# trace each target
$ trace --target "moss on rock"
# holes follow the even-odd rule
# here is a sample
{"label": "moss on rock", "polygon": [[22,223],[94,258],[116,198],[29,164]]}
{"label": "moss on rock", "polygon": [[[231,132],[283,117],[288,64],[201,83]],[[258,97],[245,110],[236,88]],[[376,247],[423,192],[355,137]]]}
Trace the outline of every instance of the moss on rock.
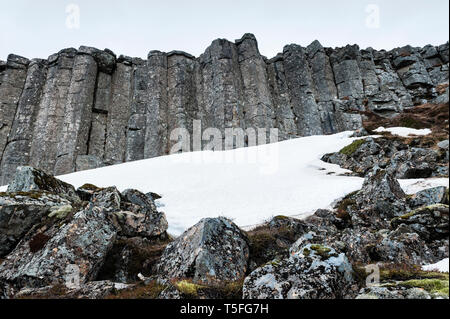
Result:
{"label": "moss on rock", "polygon": [[358,148],[366,142],[366,140],[364,139],[360,139],[353,141],[351,144],[346,146],[338,152],[347,156],[351,156],[354,152],[355,153]]}

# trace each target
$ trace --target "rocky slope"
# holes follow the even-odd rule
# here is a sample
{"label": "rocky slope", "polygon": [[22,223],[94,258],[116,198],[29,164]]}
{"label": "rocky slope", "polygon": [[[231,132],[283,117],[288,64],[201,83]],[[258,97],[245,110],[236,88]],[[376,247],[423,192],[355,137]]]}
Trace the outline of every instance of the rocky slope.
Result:
{"label": "rocky slope", "polygon": [[[362,188],[340,200],[332,211],[320,209],[304,220],[283,216],[278,216],[251,231],[243,231],[230,220],[224,217],[203,219],[174,240],[166,232],[168,226],[164,213],[158,211],[153,200],[159,196],[154,193],[145,194],[129,188],[121,193],[114,187],[101,188],[87,184],[75,190],[72,186],[31,167],[19,167],[13,181],[7,191],[0,195],[0,298],[270,298],[319,299],[342,298],[448,298],[448,274],[420,270],[421,265],[434,263],[449,256],[449,195],[447,187],[430,188],[410,196],[405,195],[390,169],[384,170],[377,166],[367,173]],[[370,272],[366,272],[366,265],[379,272],[379,282],[371,283],[366,281]]]}
{"label": "rocky slope", "polygon": [[146,60],[115,55],[112,51],[85,47],[64,49],[45,60],[39,59],[30,60],[11,54],[6,62],[0,61],[0,184],[8,184],[19,165],[30,165],[56,175],[92,168],[167,154],[174,142],[169,139],[173,128],[181,127],[192,131],[192,120],[202,120],[202,127],[231,128],[279,128],[279,139],[318,134],[327,134],[361,127],[361,111],[370,111],[384,117],[390,117],[418,104],[448,102],[448,77],[449,55],[448,43],[436,47],[429,45],[423,48],[405,47],[390,51],[362,50],[355,45],[336,49],[324,48],[316,41],[305,48],[294,44],[285,46],[282,53],[269,60],[259,53],[256,38],[246,33],[242,38],[233,42],[218,38],[197,58],[180,51],[165,52],[151,51]]}

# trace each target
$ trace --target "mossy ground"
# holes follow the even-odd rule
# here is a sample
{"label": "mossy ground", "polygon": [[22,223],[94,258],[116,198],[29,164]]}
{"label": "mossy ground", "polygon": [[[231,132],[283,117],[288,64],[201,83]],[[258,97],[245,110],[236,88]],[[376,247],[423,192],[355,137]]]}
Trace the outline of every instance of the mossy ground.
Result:
{"label": "mossy ground", "polygon": [[331,249],[328,247],[318,244],[313,244],[310,246],[311,250],[314,250],[315,254],[316,254],[322,257],[320,258],[327,259],[331,257],[335,257],[338,255],[335,253],[331,254]]}
{"label": "mossy ground", "polygon": [[23,192],[24,191],[12,192],[0,192],[0,197],[8,197],[13,199],[17,199],[19,197],[27,197],[38,200],[42,198],[44,195],[53,194],[46,191],[36,190],[31,190],[33,191],[29,191]]}
{"label": "mossy ground", "polygon": [[347,156],[350,156],[357,151],[358,148],[365,143],[365,139],[360,139],[353,141],[351,144],[346,146],[338,152]]}
{"label": "mossy ground", "polygon": [[215,284],[208,284],[202,283],[202,284],[191,282],[193,281],[189,279],[185,279],[172,282],[176,288],[181,294],[183,298],[192,299],[201,299],[205,298],[210,299],[242,299],[242,291],[244,279],[242,278],[241,280],[217,283]]}
{"label": "mossy ground", "polygon": [[[380,266],[380,284],[389,287],[422,288],[428,292],[448,297],[449,293],[449,273],[444,273],[432,271],[425,271],[419,266],[400,264],[385,264]],[[364,265],[353,265],[354,275],[356,280],[361,286],[365,286],[365,280],[369,274],[365,270]]]}
{"label": "mossy ground", "polygon": [[415,279],[402,282],[398,284],[398,285],[410,288],[420,288],[425,290],[430,293],[435,294],[442,296],[449,296],[449,280],[447,275],[447,279]]}
{"label": "mossy ground", "polygon": [[[193,283],[191,279],[172,280],[172,285],[176,288],[183,298],[190,299],[201,299],[205,298],[214,299],[242,299],[242,294],[243,280],[244,279],[232,282],[225,282],[214,285],[201,284]],[[151,282],[146,284],[140,283],[130,288],[116,291],[105,298],[108,299],[154,299],[158,298],[162,291],[169,287],[168,286],[162,285],[152,280]]]}

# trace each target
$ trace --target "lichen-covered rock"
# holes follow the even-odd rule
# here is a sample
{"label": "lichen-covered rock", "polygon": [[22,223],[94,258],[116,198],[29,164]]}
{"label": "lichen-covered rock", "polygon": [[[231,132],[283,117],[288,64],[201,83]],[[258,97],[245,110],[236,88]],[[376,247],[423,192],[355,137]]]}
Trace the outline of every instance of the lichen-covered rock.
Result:
{"label": "lichen-covered rock", "polygon": [[338,253],[333,248],[318,244],[308,244],[290,252],[293,254],[287,259],[281,260],[275,260],[252,272],[244,281],[243,293],[243,297],[247,299],[322,299],[343,298],[348,296],[353,289],[352,267],[344,253]]}
{"label": "lichen-covered rock", "polygon": [[0,257],[4,256],[11,251],[22,238],[34,225],[39,223],[46,217],[52,213],[54,208],[58,209],[62,207],[71,207],[69,201],[57,195],[43,191],[31,191],[28,192],[0,193]]}
{"label": "lichen-covered rock", "polygon": [[24,287],[35,288],[66,282],[68,273],[66,267],[71,266],[75,269],[80,283],[85,283],[96,278],[98,272],[104,261],[106,255],[112,246],[118,232],[108,220],[108,211],[101,207],[90,204],[89,206],[75,214],[72,220],[62,224],[56,223],[51,226],[46,225],[29,233],[20,243],[6,258],[0,266],[0,280],[12,294],[16,290]]}
{"label": "lichen-covered rock", "polygon": [[228,219],[220,217],[221,218],[205,218],[185,232],[174,241],[167,246],[157,267],[159,275],[169,278],[191,278],[196,282],[214,283],[224,281],[233,281],[241,279],[246,273],[249,253],[247,238],[237,226]]}
{"label": "lichen-covered rock", "polygon": [[435,204],[416,209],[404,215],[392,219],[391,224],[395,228],[403,224],[408,225],[415,232],[421,236],[424,240],[429,241],[443,239],[449,237],[449,206],[444,204]]}
{"label": "lichen-covered rock", "polygon": [[391,219],[401,215],[408,211],[409,207],[406,202],[406,195],[403,191],[400,185],[391,172],[375,167],[366,177],[360,191],[353,195],[355,205],[351,210],[350,214],[352,224],[361,226],[381,229],[386,227]]}
{"label": "lichen-covered rock", "polygon": [[90,186],[84,186],[84,192],[92,192],[90,200],[92,203],[105,209],[110,213],[109,217],[121,235],[128,237],[134,237],[138,236],[151,238],[165,234],[168,225],[164,212],[158,212],[154,203],[151,199],[144,194],[136,190],[128,189],[121,194],[116,187],[98,188]]}
{"label": "lichen-covered rock", "polygon": [[48,174],[41,170],[27,166],[19,166],[17,169],[12,182],[8,186],[7,192],[24,192],[36,190],[48,191],[74,200],[79,200],[74,187],[73,186],[58,179]]}

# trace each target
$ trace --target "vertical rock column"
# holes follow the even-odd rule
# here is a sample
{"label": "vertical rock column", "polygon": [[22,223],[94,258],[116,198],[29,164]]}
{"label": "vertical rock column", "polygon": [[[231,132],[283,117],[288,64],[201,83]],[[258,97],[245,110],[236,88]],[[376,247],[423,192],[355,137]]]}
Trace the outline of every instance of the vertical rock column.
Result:
{"label": "vertical rock column", "polygon": [[68,94],[71,81],[74,59],[77,52],[74,48],[69,49],[65,49],[49,57],[47,74],[41,98],[34,128],[31,146],[30,165],[41,169],[53,175],[57,154],[58,144],[59,137],[64,119],[64,108],[67,101]]}
{"label": "vertical rock column", "polygon": [[275,114],[267,76],[266,63],[259,52],[256,38],[251,34],[245,34],[242,38],[236,41],[240,69],[243,82],[244,108],[244,114],[245,128],[253,127],[254,128],[264,128],[269,129],[275,127]]}
{"label": "vertical rock column", "polygon": [[54,170],[54,174],[57,175],[68,173],[75,171],[75,161],[78,154],[87,154],[88,141],[94,98],[96,79],[98,70],[96,61],[92,55],[84,52],[82,46],[75,58],[73,68],[73,72],[70,84],[67,101],[64,110],[65,111],[62,131],[58,143],[58,152]]}
{"label": "vertical rock column", "polygon": [[106,139],[107,117],[110,109],[112,84],[112,73],[114,72],[116,64],[116,57],[114,53],[107,49],[102,51],[92,48],[84,48],[85,51],[94,57],[97,63],[98,67],[97,79],[95,89],[94,101],[88,139],[85,143],[87,144],[87,150],[79,153],[76,158],[76,171],[100,167],[104,165],[104,161]]}
{"label": "vertical rock column", "polygon": [[284,66],[292,104],[295,116],[296,116],[297,134],[301,136],[306,136],[322,134],[323,132],[318,107],[315,100],[313,87],[313,83],[306,55],[304,48],[297,45],[289,45],[284,48],[283,52]]}
{"label": "vertical rock column", "polygon": [[148,53],[147,68],[147,92],[148,100],[146,114],[146,125],[144,151],[144,158],[148,158],[168,154],[168,133],[167,124],[168,120],[167,115],[168,104],[167,79],[167,55],[159,51],[152,51]]}
{"label": "vertical rock column", "polygon": [[104,160],[107,165],[116,164],[124,162],[125,158],[127,138],[126,138],[128,122],[130,113],[130,107],[132,96],[132,90],[131,85],[133,72],[133,68],[131,58],[121,56],[117,61],[115,72],[113,73],[112,80],[111,102],[107,120],[106,137],[105,151]]}
{"label": "vertical rock column", "polygon": [[97,87],[95,95],[95,100],[94,107],[92,111],[92,118],[88,154],[95,157],[99,160],[103,160],[105,152],[106,134],[107,117],[110,110],[112,76],[104,72],[99,72],[97,79]]}
{"label": "vertical rock column", "polygon": [[24,88],[19,101],[16,113],[3,155],[0,168],[0,185],[7,184],[14,174],[17,166],[28,165],[30,158],[31,141],[33,137],[33,131],[39,106],[41,96],[46,77],[46,60],[35,59],[30,62],[25,83]]}
{"label": "vertical rock column", "polygon": [[147,62],[140,59],[134,59],[133,62],[132,93],[132,97],[130,109],[130,115],[128,123],[127,138],[127,144],[125,161],[130,161],[142,159],[144,158],[145,139],[146,132],[148,99],[148,93],[147,89],[148,85],[147,70]]}
{"label": "vertical rock column", "polygon": [[280,54],[268,61],[267,67],[269,84],[271,89],[276,117],[276,122],[275,126],[279,129],[279,138],[282,140],[297,137],[297,127],[295,117],[291,103],[288,85],[285,74],[282,54]]}
{"label": "vertical rock column", "polygon": [[203,128],[212,127],[217,128],[223,133],[226,128],[243,128],[243,109],[242,94],[243,86],[238,59],[238,55],[236,45],[224,39],[216,39],[198,59],[199,63],[199,72],[197,86],[197,95],[200,107],[199,117],[202,121]]}
{"label": "vertical rock column", "polygon": [[338,129],[336,121],[334,100],[337,100],[337,89],[334,81],[334,77],[329,58],[321,44],[316,40],[308,46],[306,50],[311,71],[311,75],[313,83],[314,95],[318,106],[323,132],[327,134],[337,133]]}
{"label": "vertical rock column", "polygon": [[[197,119],[198,108],[196,98],[194,69],[196,62],[193,56],[183,52],[177,51],[172,51],[167,54],[168,62],[168,71],[167,75],[168,85],[168,132],[169,136],[174,129],[179,128],[185,128],[192,134],[193,119]],[[169,150],[177,141],[168,141]]]}
{"label": "vertical rock column", "polygon": [[17,107],[24,87],[27,74],[27,67],[29,63],[28,59],[12,54],[7,57],[6,68],[3,72],[2,82],[0,88],[0,160],[2,159],[3,155],[15,116]]}

